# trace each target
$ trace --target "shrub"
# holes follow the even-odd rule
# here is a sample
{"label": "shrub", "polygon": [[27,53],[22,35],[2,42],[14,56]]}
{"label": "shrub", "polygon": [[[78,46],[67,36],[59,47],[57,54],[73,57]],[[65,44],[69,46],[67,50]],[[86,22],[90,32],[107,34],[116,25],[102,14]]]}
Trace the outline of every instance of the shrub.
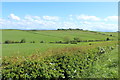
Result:
{"label": "shrub", "polygon": [[111,33],[110,36],[113,36]]}
{"label": "shrub", "polygon": [[55,43],[53,42],[48,42],[51,43]]}
{"label": "shrub", "polygon": [[26,40],[25,39],[21,39],[20,43],[26,43]]}
{"label": "shrub", "polygon": [[81,41],[79,40],[81,39],[76,37],[73,39],[77,42]]}
{"label": "shrub", "polygon": [[94,42],[94,40],[88,40],[88,42]]}
{"label": "shrub", "polygon": [[71,44],[77,44],[77,41],[73,40],[74,41],[70,41]]}
{"label": "shrub", "polygon": [[61,42],[64,44],[69,44],[69,42]]}
{"label": "shrub", "polygon": [[31,41],[30,43],[35,43],[35,41]]}
{"label": "shrub", "polygon": [[45,43],[45,41],[40,41],[40,43]]}
{"label": "shrub", "polygon": [[21,43],[19,41],[15,41],[14,43]]}
{"label": "shrub", "polygon": [[101,47],[98,47],[99,52],[97,53],[102,54],[106,52],[105,48]]}
{"label": "shrub", "polygon": [[90,42],[89,45],[92,45]]}
{"label": "shrub", "polygon": [[8,40],[7,40],[3,43],[7,44],[14,43],[14,41]]}
{"label": "shrub", "polygon": [[106,41],[109,41],[110,39],[111,38],[106,38]]}
{"label": "shrub", "polygon": [[62,43],[62,41],[56,41],[56,43]]}

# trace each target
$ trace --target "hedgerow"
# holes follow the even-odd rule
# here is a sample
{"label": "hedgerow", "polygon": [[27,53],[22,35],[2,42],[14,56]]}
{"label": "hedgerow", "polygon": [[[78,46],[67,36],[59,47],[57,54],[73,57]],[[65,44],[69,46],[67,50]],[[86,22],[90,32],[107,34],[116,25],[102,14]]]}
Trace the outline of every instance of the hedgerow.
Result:
{"label": "hedgerow", "polygon": [[7,58],[7,57],[3,59],[2,65],[2,78],[3,80],[10,79],[16,79],[14,80],[23,79],[62,79],[81,78],[86,78],[90,76],[91,74],[91,70],[94,65],[95,62],[100,59],[100,56],[105,54],[110,51],[114,49],[114,46],[104,46],[100,47],[96,47],[93,49],[89,49],[86,51],[78,50],[71,52],[73,53],[67,52],[62,53],[64,54],[57,54],[40,59],[40,56],[38,56],[36,57],[35,55],[30,58],[31,57],[17,57]]}

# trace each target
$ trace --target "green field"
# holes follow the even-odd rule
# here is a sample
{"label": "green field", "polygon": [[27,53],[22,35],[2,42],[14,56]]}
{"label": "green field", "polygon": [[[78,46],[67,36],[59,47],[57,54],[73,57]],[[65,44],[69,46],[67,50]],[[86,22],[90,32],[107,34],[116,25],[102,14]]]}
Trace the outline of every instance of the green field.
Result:
{"label": "green field", "polygon": [[[95,32],[85,31],[76,31],[78,30],[74,31],[59,31],[55,30],[51,31],[53,30],[43,31],[28,31],[12,30],[3,30],[2,33],[3,38],[2,36],[3,43],[5,40],[18,40],[18,41],[22,39],[26,39],[27,41],[28,42],[33,41],[33,40],[37,42],[43,41],[42,40],[47,42],[54,41],[58,41],[62,40],[63,42],[64,38],[65,37],[69,37],[70,39],[74,39],[72,38],[77,37],[81,39],[82,40],[105,40],[107,36],[108,37],[112,39],[117,39],[117,35],[118,37],[117,33],[110,32],[106,33],[107,32],[100,32],[102,33],[98,32],[94,33]],[[109,36],[111,34],[114,36]],[[104,34],[106,35],[103,35]]]}
{"label": "green field", "polygon": [[[84,78],[118,78],[118,33],[116,32],[102,32],[74,30],[42,30],[34,30],[36,31],[30,30],[2,30],[2,59],[3,57],[2,64],[2,74],[3,80],[9,79],[13,79],[17,80],[22,79],[30,79],[37,80],[42,79],[42,80],[55,78],[56,79]],[[25,39],[26,43],[5,43],[6,40],[17,42],[15,41],[19,42],[23,39]],[[75,41],[75,38],[79,38],[79,42],[78,40],[77,43],[72,44],[70,41]],[[70,42],[68,43],[63,43],[67,41],[68,41]],[[31,41],[35,41],[32,44]],[[56,43],[60,41],[62,42],[60,43]],[[39,42],[44,41],[41,43]],[[109,38],[109,40],[106,39]],[[98,40],[100,41],[95,41]]]}
{"label": "green field", "polygon": [[[43,31],[30,31],[14,30],[2,30],[2,42],[5,42],[7,40],[20,41],[21,39],[25,39],[26,41],[26,43],[22,44],[17,43],[15,44],[3,44],[2,46],[3,54],[1,55],[5,56],[20,55],[29,55],[33,53],[39,52],[40,53],[44,52],[52,48],[60,48],[73,46],[71,47],[76,46],[81,46],[86,44],[87,46],[89,43],[90,42],[85,43],[87,42],[81,42],[76,45],[77,44],[52,44],[48,42],[63,41],[64,41],[64,38],[70,38],[68,39],[73,40],[73,38],[78,37],[76,38],[80,38],[80,40],[105,40],[107,37],[111,39],[117,40],[117,35],[118,37],[117,33],[109,32],[108,33],[104,32],[98,32],[82,31],[76,31],[78,30],[72,31],[59,31],[55,30],[51,31],[53,30]],[[46,43],[40,43],[40,41],[44,41]],[[31,41],[35,41],[35,43],[30,43]],[[108,36],[112,34],[114,36]],[[97,42],[93,42],[91,43],[95,43]],[[104,34],[106,35],[103,35]]]}

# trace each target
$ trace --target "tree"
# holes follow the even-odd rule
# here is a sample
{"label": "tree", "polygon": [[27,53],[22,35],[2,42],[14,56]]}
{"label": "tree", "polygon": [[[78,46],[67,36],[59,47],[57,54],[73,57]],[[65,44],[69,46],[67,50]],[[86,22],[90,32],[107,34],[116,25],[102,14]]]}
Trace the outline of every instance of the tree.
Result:
{"label": "tree", "polygon": [[31,41],[30,43],[35,43],[35,41]]}
{"label": "tree", "polygon": [[109,41],[111,39],[107,38],[106,37],[106,41]]}
{"label": "tree", "polygon": [[113,36],[111,33],[110,36]]}
{"label": "tree", "polygon": [[80,38],[75,37],[74,40],[78,42],[80,41]]}
{"label": "tree", "polygon": [[40,41],[40,43],[46,43],[44,41]]}
{"label": "tree", "polygon": [[8,44],[13,43],[13,41],[9,40],[7,40],[3,43]]}
{"label": "tree", "polygon": [[25,43],[26,41],[27,40],[23,39],[19,42],[21,43]]}
{"label": "tree", "polygon": [[77,44],[77,41],[73,40],[69,42],[72,44]]}

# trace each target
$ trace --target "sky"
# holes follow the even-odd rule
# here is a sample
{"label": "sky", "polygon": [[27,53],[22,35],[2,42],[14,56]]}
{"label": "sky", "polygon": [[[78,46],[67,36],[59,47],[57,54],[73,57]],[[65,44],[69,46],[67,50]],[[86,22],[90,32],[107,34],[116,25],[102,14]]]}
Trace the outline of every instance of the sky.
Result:
{"label": "sky", "polygon": [[2,16],[0,16],[0,22],[1,26],[0,28],[5,29],[31,29],[50,30],[54,30],[60,28],[68,29],[69,28],[74,28],[72,29],[78,28],[86,30],[98,31],[102,31],[111,32],[118,31],[118,3],[116,2],[3,2],[2,5]]}
{"label": "sky", "polygon": [[119,2],[119,0],[2,0],[2,2]]}

